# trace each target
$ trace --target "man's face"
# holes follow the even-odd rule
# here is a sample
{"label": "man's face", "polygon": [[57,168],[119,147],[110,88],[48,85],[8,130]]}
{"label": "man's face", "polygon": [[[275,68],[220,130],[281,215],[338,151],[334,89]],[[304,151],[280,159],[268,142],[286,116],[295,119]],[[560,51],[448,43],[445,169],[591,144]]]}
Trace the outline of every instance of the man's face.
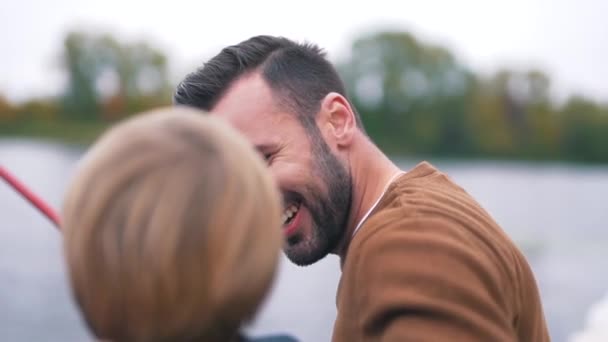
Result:
{"label": "man's face", "polygon": [[210,112],[225,119],[240,131],[254,145],[267,161],[271,172],[283,196],[284,203],[283,228],[286,238],[285,253],[292,262],[299,265],[309,265],[319,260],[335,249],[343,235],[350,208],[352,188],[350,175],[345,167],[331,151],[314,122],[307,130],[297,117],[280,106],[277,99],[260,75],[254,74],[236,81]]}

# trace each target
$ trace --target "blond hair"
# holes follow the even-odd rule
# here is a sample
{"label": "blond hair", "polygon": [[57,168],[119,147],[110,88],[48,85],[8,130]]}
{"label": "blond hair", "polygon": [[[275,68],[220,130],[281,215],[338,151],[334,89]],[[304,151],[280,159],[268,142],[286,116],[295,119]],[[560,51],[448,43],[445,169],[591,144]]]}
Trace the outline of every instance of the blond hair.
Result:
{"label": "blond hair", "polygon": [[227,341],[236,333],[240,325],[252,317],[271,286],[280,254],[282,240],[280,216],[281,206],[278,193],[263,161],[245,139],[219,120],[193,109],[172,107],[141,114],[118,124],[101,137],[83,158],[67,191],[62,212],[65,255],[74,296],[88,326],[97,338],[115,341],[153,341],[188,340]]}

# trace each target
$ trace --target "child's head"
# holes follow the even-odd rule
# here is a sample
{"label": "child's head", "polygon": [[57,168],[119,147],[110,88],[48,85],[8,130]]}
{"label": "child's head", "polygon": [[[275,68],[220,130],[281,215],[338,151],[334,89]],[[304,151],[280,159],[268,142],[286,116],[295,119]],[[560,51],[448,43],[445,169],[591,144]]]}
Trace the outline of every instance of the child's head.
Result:
{"label": "child's head", "polygon": [[62,225],[68,272],[76,302],[93,334],[98,338],[114,341],[187,341],[191,340],[224,341],[232,337],[242,323],[252,318],[271,285],[280,254],[282,240],[279,196],[263,161],[246,141],[226,124],[193,109],[172,107],[141,114],[118,124],[101,137],[83,158],[68,189],[62,212]]}

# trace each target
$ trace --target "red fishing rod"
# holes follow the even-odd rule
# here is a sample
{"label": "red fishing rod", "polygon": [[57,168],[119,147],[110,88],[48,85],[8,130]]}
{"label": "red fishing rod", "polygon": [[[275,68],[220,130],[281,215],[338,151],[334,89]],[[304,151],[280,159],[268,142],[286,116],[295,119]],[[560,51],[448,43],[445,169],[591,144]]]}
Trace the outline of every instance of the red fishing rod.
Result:
{"label": "red fishing rod", "polygon": [[57,228],[60,228],[60,222],[59,217],[57,214],[46,202],[36,195],[21,182],[5,168],[0,165],[0,177],[5,180],[8,184],[20,194],[34,206],[43,214],[54,223]]}

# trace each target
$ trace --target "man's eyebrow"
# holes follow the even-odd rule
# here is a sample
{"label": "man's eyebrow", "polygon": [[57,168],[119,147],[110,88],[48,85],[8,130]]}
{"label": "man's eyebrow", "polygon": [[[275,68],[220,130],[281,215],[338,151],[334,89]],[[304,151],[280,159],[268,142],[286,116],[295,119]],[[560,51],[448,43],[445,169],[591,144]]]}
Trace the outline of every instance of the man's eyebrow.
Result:
{"label": "man's eyebrow", "polygon": [[267,143],[259,143],[254,145],[255,149],[256,149],[259,151],[268,151],[276,148],[276,144],[269,142],[265,142]]}

